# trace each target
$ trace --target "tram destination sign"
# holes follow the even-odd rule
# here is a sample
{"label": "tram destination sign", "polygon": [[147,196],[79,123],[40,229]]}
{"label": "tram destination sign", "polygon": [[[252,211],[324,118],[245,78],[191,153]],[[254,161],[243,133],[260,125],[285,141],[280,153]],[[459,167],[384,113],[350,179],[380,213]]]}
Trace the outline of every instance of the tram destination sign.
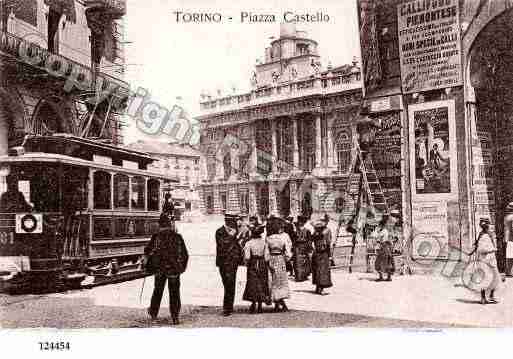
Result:
{"label": "tram destination sign", "polygon": [[417,0],[402,2],[397,6],[398,18],[398,32],[402,88],[404,93],[412,93],[462,85],[461,48],[459,18],[459,0]]}

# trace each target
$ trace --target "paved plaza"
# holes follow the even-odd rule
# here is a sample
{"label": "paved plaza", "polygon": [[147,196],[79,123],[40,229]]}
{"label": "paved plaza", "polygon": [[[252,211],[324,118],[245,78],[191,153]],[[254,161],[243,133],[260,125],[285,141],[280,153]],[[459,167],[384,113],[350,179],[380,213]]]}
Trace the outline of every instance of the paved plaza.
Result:
{"label": "paved plaza", "polygon": [[[287,313],[272,313],[272,307],[267,307],[267,312],[260,315],[247,314],[248,303],[241,301],[245,282],[245,268],[239,268],[235,314],[227,318],[220,316],[223,291],[220,278],[215,265],[215,250],[214,231],[223,222],[206,220],[194,223],[180,223],[179,228],[183,234],[191,254],[188,270],[182,277],[182,327],[257,327],[402,327],[452,327],[457,326],[504,327],[513,325],[513,280],[507,280],[498,292],[499,304],[485,306],[478,304],[478,295],[463,287],[458,278],[451,280],[439,274],[395,276],[393,282],[374,282],[375,275],[366,273],[349,273],[342,269],[332,271],[334,286],[321,296],[314,294],[314,288],[310,281],[299,283],[290,281],[292,295],[288,302],[291,311]],[[83,290],[48,295],[0,296],[0,324],[6,328],[45,327],[68,328],[120,328],[162,326],[168,326],[168,297],[164,295],[159,321],[153,322],[148,321],[145,310],[149,303],[153,285],[153,277],[129,282]]]}

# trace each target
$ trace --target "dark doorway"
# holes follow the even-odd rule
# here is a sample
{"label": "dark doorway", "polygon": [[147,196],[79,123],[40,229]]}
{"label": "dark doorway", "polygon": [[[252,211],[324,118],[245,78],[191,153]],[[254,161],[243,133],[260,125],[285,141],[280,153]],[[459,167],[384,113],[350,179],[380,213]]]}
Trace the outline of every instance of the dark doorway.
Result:
{"label": "dark doorway", "polygon": [[257,184],[258,204],[258,211],[259,215],[264,217],[268,216],[269,212],[269,187],[267,182],[263,182],[265,183],[261,183]]}
{"label": "dark doorway", "polygon": [[304,194],[302,202],[302,213],[309,218],[313,212],[312,207],[311,194],[308,192]]}
{"label": "dark doorway", "polygon": [[279,197],[279,206],[280,214],[283,218],[284,217],[288,216],[290,213],[290,187],[288,182],[283,188],[278,194],[279,194],[278,199]]}

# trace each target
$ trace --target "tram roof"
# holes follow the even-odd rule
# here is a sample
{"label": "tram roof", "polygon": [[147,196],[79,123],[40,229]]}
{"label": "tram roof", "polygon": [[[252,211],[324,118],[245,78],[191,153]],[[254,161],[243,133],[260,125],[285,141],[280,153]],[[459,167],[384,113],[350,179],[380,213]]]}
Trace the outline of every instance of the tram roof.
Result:
{"label": "tram roof", "polygon": [[93,161],[85,160],[80,158],[59,154],[40,152],[30,152],[14,156],[0,156],[0,165],[11,164],[18,164],[30,162],[51,163],[59,163],[68,165],[85,167],[94,169],[131,175],[136,175],[161,179],[170,182],[174,182],[178,183],[179,179],[175,176],[169,176],[159,173],[152,172],[142,169],[135,169]]}
{"label": "tram roof", "polygon": [[[92,139],[83,138],[71,134],[61,133],[46,136],[38,135],[30,135],[26,136],[23,142],[23,146],[26,152],[47,152],[68,155],[72,157],[80,157],[73,153],[73,148],[77,154],[76,148],[87,151],[88,154],[99,154],[108,155],[112,157],[118,157],[123,159],[135,161],[139,163],[148,164],[159,159],[145,152],[134,150],[126,147],[118,146]],[[38,151],[42,146],[46,146],[44,151]]]}

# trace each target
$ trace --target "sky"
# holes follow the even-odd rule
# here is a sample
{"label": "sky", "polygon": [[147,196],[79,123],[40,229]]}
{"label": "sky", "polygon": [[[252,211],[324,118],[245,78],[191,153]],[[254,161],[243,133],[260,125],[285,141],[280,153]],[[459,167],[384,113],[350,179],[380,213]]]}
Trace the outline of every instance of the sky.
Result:
{"label": "sky", "polygon": [[[354,56],[360,59],[360,50],[357,21],[356,0],[182,0],[127,0],[128,10],[126,19],[126,79],[134,90],[142,86],[151,93],[152,100],[169,109],[178,104],[184,107],[192,117],[200,114],[199,107],[200,93],[205,92],[215,95],[219,89],[223,95],[232,94],[234,86],[237,92],[245,92],[249,90],[251,76],[257,59],[263,60],[265,47],[269,45],[271,37],[278,38],[281,19],[285,10],[300,14],[320,12],[329,17],[329,22],[297,23],[297,30],[304,30],[319,43],[319,53],[324,67],[330,62],[335,66],[350,63]],[[177,21],[175,11],[186,13],[219,13],[222,17],[221,23],[198,23]],[[273,23],[240,23],[240,12],[259,14],[275,14],[277,20]],[[148,139],[130,122],[125,135],[125,144],[141,139]],[[162,136],[159,140],[165,141],[170,139]]]}

